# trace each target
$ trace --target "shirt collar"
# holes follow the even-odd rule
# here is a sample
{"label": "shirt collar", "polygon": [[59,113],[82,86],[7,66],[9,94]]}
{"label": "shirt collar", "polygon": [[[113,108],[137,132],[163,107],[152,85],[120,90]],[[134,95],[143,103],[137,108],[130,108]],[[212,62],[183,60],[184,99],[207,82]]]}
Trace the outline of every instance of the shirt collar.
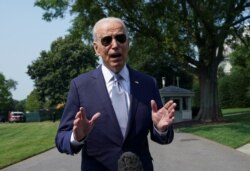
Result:
{"label": "shirt collar", "polygon": [[[114,72],[113,72],[104,65],[102,65],[102,73],[103,73],[106,84],[111,81],[113,77],[115,74]],[[129,82],[129,72],[127,66],[125,65],[119,73],[123,78],[126,82]]]}

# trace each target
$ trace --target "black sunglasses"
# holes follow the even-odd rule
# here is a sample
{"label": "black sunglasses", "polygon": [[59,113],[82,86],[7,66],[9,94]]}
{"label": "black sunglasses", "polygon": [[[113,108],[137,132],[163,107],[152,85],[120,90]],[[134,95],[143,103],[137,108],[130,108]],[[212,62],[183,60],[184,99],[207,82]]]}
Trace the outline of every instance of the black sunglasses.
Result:
{"label": "black sunglasses", "polygon": [[[102,38],[101,37],[101,42],[103,46],[107,46],[111,44],[113,38],[111,37],[113,36],[106,36]],[[119,42],[119,43],[123,43],[122,44],[126,42],[127,39],[125,34],[121,34],[114,36],[115,40]]]}

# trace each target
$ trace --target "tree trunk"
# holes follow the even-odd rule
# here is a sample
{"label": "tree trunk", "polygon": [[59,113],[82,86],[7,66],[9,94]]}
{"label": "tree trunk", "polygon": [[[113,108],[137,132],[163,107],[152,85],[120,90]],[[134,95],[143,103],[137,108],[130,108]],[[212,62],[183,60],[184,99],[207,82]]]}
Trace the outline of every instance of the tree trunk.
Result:
{"label": "tree trunk", "polygon": [[209,122],[218,121],[222,119],[222,115],[219,103],[218,96],[217,77],[217,69],[218,65],[214,62],[208,66],[204,66],[199,68],[199,74],[198,72],[200,87],[200,109],[198,114],[196,118],[195,119],[200,121],[203,122]]}

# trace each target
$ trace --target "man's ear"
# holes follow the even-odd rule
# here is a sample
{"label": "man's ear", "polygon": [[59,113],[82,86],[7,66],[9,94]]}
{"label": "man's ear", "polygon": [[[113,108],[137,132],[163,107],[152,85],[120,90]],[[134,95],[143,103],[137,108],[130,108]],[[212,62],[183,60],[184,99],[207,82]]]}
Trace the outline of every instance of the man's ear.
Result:
{"label": "man's ear", "polygon": [[93,45],[95,52],[95,53],[98,57],[100,55],[98,51],[98,46],[96,42],[94,42]]}

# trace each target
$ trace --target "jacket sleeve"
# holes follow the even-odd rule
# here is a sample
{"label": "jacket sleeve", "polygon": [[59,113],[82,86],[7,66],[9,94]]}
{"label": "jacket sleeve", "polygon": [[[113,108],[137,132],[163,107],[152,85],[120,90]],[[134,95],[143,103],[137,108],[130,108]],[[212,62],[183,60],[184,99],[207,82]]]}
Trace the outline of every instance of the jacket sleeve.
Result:
{"label": "jacket sleeve", "polygon": [[70,89],[68,93],[67,102],[64,109],[63,113],[57,133],[55,138],[55,142],[56,146],[61,153],[71,154],[72,155],[75,153],[77,153],[82,149],[83,145],[77,146],[73,146],[70,141],[73,128],[73,122],[76,114],[80,107],[78,94],[76,85],[73,79],[70,84]]}
{"label": "jacket sleeve", "polygon": [[[151,133],[151,140],[152,140],[158,143],[163,144],[167,144],[171,143],[174,137],[174,133],[172,124],[169,128],[168,127],[167,133],[161,134],[158,133],[155,129],[153,125],[152,124]],[[157,83],[157,82],[154,78],[154,93],[155,91],[154,96],[154,100],[156,101],[158,108],[158,109],[162,107],[163,106],[162,102],[158,88]]]}

